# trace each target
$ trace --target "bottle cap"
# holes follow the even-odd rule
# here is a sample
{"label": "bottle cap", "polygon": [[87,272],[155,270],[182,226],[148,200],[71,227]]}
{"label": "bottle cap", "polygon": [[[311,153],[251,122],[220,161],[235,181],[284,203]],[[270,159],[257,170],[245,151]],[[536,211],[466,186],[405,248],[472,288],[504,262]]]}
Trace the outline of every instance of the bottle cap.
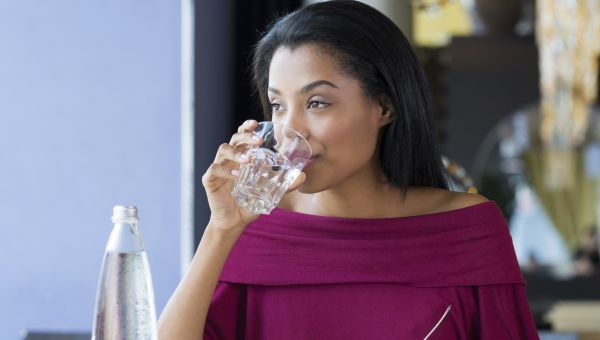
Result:
{"label": "bottle cap", "polygon": [[134,206],[117,205],[113,207],[113,211],[112,222],[115,223],[119,222],[126,223],[134,223],[139,220],[137,212],[137,208]]}

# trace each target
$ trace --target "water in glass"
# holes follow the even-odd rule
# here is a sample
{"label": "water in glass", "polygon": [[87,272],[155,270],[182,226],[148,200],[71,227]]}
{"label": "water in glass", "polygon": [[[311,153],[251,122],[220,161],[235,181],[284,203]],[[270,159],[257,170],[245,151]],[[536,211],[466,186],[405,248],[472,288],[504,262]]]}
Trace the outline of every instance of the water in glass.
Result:
{"label": "water in glass", "polygon": [[232,194],[240,206],[255,214],[269,214],[278,203],[296,177],[300,174],[300,169],[293,167],[289,160],[282,155],[266,148],[253,148],[248,151],[248,155],[253,159],[250,163],[243,164],[240,168],[240,173],[234,184],[234,188]]}

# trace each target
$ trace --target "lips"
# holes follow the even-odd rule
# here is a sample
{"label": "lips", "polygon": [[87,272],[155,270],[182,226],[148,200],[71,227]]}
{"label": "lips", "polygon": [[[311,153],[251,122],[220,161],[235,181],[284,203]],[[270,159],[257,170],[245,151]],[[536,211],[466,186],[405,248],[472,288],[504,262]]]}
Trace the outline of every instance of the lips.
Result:
{"label": "lips", "polygon": [[309,167],[315,160],[319,158],[319,155],[315,155],[317,156],[312,156],[308,161],[305,166],[305,168]]}

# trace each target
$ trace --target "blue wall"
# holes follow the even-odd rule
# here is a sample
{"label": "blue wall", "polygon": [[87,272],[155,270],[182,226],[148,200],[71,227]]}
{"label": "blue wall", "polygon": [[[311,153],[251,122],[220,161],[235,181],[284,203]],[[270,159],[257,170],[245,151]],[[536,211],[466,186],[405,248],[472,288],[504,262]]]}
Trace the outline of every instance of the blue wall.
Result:
{"label": "blue wall", "polygon": [[140,228],[149,256],[159,314],[179,279],[180,93],[180,2],[169,0],[108,0],[100,1],[58,0],[54,1],[0,0],[0,339],[18,339],[22,329],[68,330],[91,331],[97,282],[104,248],[111,229],[111,209],[114,204],[134,204],[140,208]]}

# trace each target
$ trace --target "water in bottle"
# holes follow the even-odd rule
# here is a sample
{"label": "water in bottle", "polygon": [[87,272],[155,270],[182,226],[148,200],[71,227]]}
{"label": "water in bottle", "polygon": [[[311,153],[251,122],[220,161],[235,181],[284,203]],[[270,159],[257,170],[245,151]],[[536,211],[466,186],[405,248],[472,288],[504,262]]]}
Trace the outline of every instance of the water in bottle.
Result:
{"label": "water in bottle", "polygon": [[137,227],[138,220],[136,207],[128,206],[114,206],[112,219],[114,226],[107,245],[98,286],[92,340],[157,340],[156,314],[152,281],[147,257],[141,236]]}

